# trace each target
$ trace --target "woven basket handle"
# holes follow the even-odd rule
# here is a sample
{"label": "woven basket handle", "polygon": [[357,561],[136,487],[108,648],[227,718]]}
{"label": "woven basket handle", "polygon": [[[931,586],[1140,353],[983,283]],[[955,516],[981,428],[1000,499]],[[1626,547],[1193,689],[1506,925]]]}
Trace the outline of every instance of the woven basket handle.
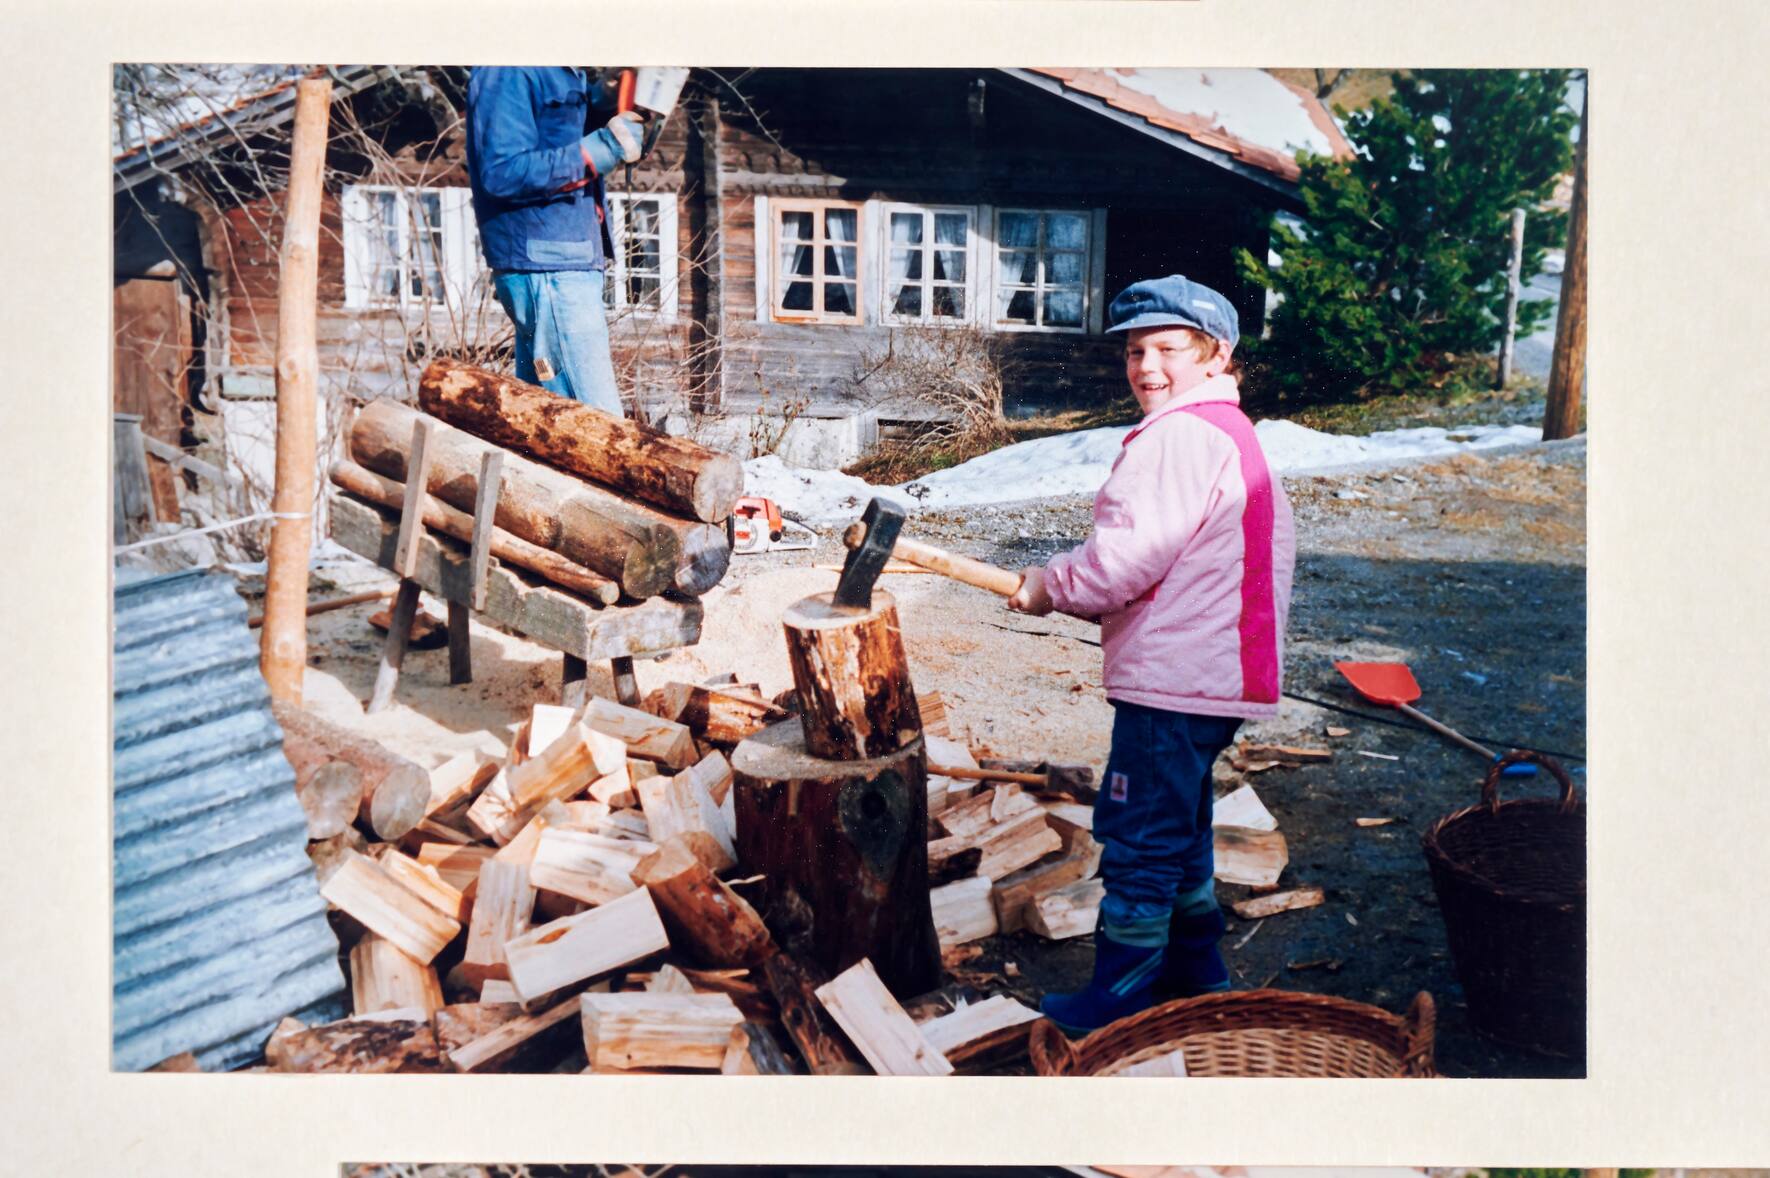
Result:
{"label": "woven basket handle", "polygon": [[1404,1021],[1406,1046],[1403,1063],[1403,1074],[1411,1076],[1432,1076],[1436,1074],[1434,1059],[1436,1016],[1435,1002],[1427,991],[1419,991],[1413,1000]]}
{"label": "woven basket handle", "polygon": [[1078,1054],[1067,1036],[1048,1020],[1042,1018],[1033,1023],[1028,1042],[1029,1053],[1036,1074],[1050,1076],[1077,1074]]}
{"label": "woven basket handle", "polygon": [[1490,767],[1482,784],[1482,801],[1496,816],[1500,804],[1498,789],[1501,775],[1507,766],[1518,763],[1532,763],[1545,769],[1559,782],[1560,794],[1559,812],[1564,815],[1571,814],[1578,804],[1572,780],[1564,768],[1550,756],[1527,751],[1513,750],[1496,759]]}

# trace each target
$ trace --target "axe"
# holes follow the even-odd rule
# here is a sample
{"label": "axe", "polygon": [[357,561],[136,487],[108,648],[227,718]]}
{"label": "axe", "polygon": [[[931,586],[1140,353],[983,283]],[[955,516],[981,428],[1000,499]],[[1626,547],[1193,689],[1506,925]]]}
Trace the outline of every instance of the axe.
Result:
{"label": "axe", "polygon": [[905,517],[904,508],[888,500],[874,497],[859,520],[845,531],[842,538],[849,551],[835,597],[836,604],[864,608],[870,603],[870,590],[887,562],[892,556],[953,579],[1003,596],[1010,596],[1021,586],[1021,574],[898,535]]}

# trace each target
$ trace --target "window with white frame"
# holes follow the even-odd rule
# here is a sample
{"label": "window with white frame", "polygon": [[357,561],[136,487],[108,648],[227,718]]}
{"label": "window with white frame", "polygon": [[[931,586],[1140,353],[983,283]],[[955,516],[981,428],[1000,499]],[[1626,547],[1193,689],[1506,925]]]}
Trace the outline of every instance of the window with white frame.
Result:
{"label": "window with white frame", "polygon": [[1037,329],[1082,331],[1086,329],[1090,245],[1090,214],[1080,211],[1000,209],[996,216],[996,262],[992,324],[1003,329]]}
{"label": "window with white frame", "polygon": [[863,245],[860,234],[861,204],[854,202],[777,199],[770,204],[772,239],[775,244],[773,278],[770,304],[774,319],[786,322],[861,323],[860,284]]}
{"label": "window with white frame", "polygon": [[883,311],[885,322],[896,324],[967,322],[972,316],[970,248],[974,213],[972,209],[891,205],[886,208],[885,226],[887,257]]}
{"label": "window with white frame", "polygon": [[484,277],[467,188],[415,188],[373,185],[349,185],[342,194],[342,211],[347,307],[360,308],[427,306],[462,300]]}
{"label": "window with white frame", "polygon": [[677,278],[677,211],[675,194],[639,195],[609,194],[607,208],[610,229],[615,249],[605,286],[605,304],[612,310],[630,309],[674,317],[676,306]]}

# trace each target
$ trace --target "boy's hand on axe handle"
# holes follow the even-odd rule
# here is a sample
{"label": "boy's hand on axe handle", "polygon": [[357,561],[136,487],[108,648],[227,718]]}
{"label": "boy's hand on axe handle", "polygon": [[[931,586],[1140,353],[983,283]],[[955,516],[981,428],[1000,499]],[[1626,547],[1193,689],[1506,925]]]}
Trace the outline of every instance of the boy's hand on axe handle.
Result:
{"label": "boy's hand on axe handle", "polygon": [[1007,608],[1034,616],[1044,616],[1050,614],[1054,607],[1044,583],[1044,571],[1042,566],[1029,566],[1022,571],[1021,585],[1007,600]]}

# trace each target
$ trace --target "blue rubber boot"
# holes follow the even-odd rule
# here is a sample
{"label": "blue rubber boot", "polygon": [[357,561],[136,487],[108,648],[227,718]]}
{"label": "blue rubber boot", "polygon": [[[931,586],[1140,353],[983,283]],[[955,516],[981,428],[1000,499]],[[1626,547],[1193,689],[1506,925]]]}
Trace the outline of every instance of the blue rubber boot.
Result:
{"label": "blue rubber boot", "polygon": [[1069,1036],[1084,1035],[1151,1005],[1155,979],[1160,971],[1164,952],[1162,945],[1131,945],[1118,940],[1103,926],[1096,933],[1096,956],[1092,980],[1082,990],[1066,994],[1048,994],[1040,1001],[1040,1011]]}
{"label": "blue rubber boot", "polygon": [[1218,946],[1226,928],[1226,921],[1215,897],[1214,882],[1208,879],[1202,886],[1178,897],[1170,920],[1168,946],[1163,967],[1156,983],[1156,999],[1163,1001],[1231,989],[1229,970]]}

